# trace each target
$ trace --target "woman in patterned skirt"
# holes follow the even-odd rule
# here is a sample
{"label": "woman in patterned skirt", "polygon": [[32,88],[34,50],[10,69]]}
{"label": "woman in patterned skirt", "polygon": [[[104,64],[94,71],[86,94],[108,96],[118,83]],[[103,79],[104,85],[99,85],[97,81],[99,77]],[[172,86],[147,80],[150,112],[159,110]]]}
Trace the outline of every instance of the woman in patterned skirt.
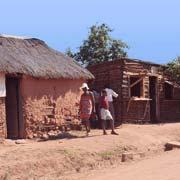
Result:
{"label": "woman in patterned skirt", "polygon": [[87,137],[90,131],[90,120],[89,120],[92,114],[95,113],[95,103],[93,93],[89,91],[89,87],[88,87],[87,83],[83,83],[81,87],[82,91],[83,89],[83,94],[81,96],[80,103],[80,107],[79,112],[82,123],[84,124],[86,129],[87,135]]}

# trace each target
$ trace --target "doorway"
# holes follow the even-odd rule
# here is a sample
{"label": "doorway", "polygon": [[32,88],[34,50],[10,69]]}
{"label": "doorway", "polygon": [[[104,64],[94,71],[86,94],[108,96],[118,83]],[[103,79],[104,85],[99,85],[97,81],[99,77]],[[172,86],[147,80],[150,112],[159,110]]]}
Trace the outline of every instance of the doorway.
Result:
{"label": "doorway", "polygon": [[6,113],[7,131],[7,138],[13,139],[17,139],[20,138],[20,115],[19,106],[20,108],[19,99],[19,80],[18,78],[10,77],[6,77]]}
{"label": "doorway", "polygon": [[151,123],[157,123],[157,77],[153,76],[150,76],[149,79],[149,92],[151,101],[150,102],[150,119]]}

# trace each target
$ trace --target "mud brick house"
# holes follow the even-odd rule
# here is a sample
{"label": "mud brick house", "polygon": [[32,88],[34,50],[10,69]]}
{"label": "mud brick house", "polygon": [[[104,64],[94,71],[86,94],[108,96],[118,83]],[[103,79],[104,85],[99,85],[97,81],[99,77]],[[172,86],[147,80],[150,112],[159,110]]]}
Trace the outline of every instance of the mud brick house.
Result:
{"label": "mud brick house", "polygon": [[0,35],[0,138],[25,138],[34,135],[38,135],[44,127],[44,125],[50,126],[53,125],[61,125],[65,119],[74,120],[77,114],[75,104],[79,99],[80,94],[79,89],[80,85],[93,77],[93,75],[70,58],[50,48],[42,41],[37,39]]}
{"label": "mud brick house", "polygon": [[150,122],[152,123],[172,121],[180,121],[180,88],[172,82],[169,81],[166,75],[164,75],[162,70],[161,65],[153,63],[132,59],[126,58],[122,58],[114,61],[111,61],[100,64],[94,65],[89,66],[88,68],[93,75],[95,76],[95,80],[89,82],[91,87],[100,90],[104,87],[105,84],[109,84],[111,88],[115,90],[119,95],[118,99],[114,99],[114,103],[116,116],[116,121],[120,123],[126,122],[135,123],[146,123]]}

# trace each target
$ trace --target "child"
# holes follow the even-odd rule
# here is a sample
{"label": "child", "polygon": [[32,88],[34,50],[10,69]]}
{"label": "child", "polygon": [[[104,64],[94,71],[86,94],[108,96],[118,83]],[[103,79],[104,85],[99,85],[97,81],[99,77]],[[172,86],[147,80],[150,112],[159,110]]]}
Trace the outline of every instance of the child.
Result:
{"label": "child", "polygon": [[107,135],[105,124],[106,119],[107,120],[110,120],[111,132],[111,134],[116,135],[117,135],[119,134],[115,132],[114,129],[114,125],[113,118],[109,110],[109,106],[107,97],[107,93],[105,89],[102,92],[102,96],[100,98],[99,104],[99,108],[100,114],[99,112],[102,122],[103,134],[106,135]]}
{"label": "child", "polygon": [[90,131],[90,122],[89,120],[92,113],[95,113],[95,106],[94,97],[92,93],[92,92],[89,91],[89,88],[87,84],[85,83],[83,83],[81,87],[82,91],[83,89],[83,94],[81,95],[80,104],[79,114],[83,124],[84,124],[86,129],[87,135],[87,137]]}

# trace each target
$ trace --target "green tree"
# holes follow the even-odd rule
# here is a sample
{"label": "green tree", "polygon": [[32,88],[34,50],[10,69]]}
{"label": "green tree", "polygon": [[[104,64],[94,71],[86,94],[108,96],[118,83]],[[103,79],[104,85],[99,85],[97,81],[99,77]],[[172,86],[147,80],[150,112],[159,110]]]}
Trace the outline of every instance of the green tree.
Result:
{"label": "green tree", "polygon": [[70,57],[73,58],[74,58],[74,55],[70,48],[67,48],[65,54]]}
{"label": "green tree", "polygon": [[102,25],[94,25],[90,27],[90,31],[86,40],[84,40],[82,44],[79,48],[78,52],[74,53],[74,54],[69,50],[68,55],[73,58],[80,63],[84,65],[89,65],[98,63],[106,61],[114,60],[115,58],[126,57],[128,53],[124,50],[129,47],[128,46],[127,44],[120,40],[113,39],[109,34],[113,31],[110,27],[105,24],[100,24]]}
{"label": "green tree", "polygon": [[170,76],[171,78],[171,80],[176,81],[179,85],[180,83],[180,61],[177,59],[179,58],[175,59],[169,62],[165,65],[163,66],[164,72]]}

